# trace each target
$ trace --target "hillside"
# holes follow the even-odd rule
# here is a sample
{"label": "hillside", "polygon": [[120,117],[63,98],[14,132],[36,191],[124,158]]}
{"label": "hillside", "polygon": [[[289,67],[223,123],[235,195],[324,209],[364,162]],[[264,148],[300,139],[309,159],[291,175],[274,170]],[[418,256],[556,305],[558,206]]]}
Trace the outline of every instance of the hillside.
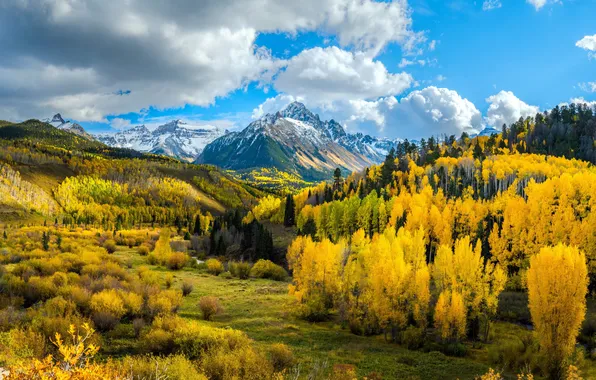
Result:
{"label": "hillside", "polygon": [[[181,218],[199,211],[221,214],[230,208],[250,207],[262,192],[210,166],[183,164],[176,160],[158,155],[144,154],[129,149],[113,148],[101,143],[39,121],[31,120],[16,124],[4,122],[0,124],[0,165],[2,169],[0,189],[4,195],[1,202],[5,220],[28,219],[40,215],[50,218],[63,216],[90,223],[101,223],[115,224],[150,223],[160,218]],[[166,210],[177,204],[185,207],[176,212]],[[107,197],[103,193],[108,190],[113,194]],[[81,193],[73,198],[73,192]]]}

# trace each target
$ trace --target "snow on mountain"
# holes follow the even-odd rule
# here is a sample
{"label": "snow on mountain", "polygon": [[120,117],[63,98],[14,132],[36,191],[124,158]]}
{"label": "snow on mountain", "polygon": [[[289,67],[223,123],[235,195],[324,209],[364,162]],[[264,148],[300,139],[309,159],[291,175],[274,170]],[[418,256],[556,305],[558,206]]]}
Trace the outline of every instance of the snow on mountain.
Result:
{"label": "snow on mountain", "polygon": [[48,123],[59,129],[67,131],[90,140],[94,140],[94,137],[90,134],[86,132],[82,126],[76,123],[70,122],[72,121],[67,121],[62,117],[60,113],[56,113],[51,119],[48,118],[41,121]]}
{"label": "snow on mountain", "polygon": [[205,146],[214,140],[226,134],[227,131],[217,127],[206,125],[193,125],[180,120],[173,120],[151,131],[144,125],[136,126],[116,133],[97,135],[96,138],[107,145],[122,148],[130,148],[142,152],[147,152],[166,155],[189,161],[196,159],[198,155],[202,152]]}
{"label": "snow on mountain", "polygon": [[323,121],[305,107],[302,103],[294,102],[275,114],[268,114],[250,124],[243,131],[231,133],[218,139],[207,145],[197,161],[217,165],[226,168],[239,170],[262,167],[275,167],[281,170],[291,170],[309,178],[323,177],[338,166],[352,172],[383,161],[389,150],[396,145],[398,140],[383,139],[361,134],[348,134],[340,124],[333,120]]}
{"label": "snow on mountain", "polygon": [[[501,131],[500,131],[493,127],[485,127],[480,133],[479,132],[477,136],[489,136],[489,137],[493,134],[501,134]],[[476,137],[474,136],[473,136],[471,137]]]}

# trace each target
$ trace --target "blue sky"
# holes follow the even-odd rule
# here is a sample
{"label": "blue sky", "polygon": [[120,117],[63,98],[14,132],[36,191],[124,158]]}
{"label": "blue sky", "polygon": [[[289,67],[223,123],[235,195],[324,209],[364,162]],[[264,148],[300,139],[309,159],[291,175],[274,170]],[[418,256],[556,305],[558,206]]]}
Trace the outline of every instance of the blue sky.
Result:
{"label": "blue sky", "polygon": [[[293,100],[300,100],[324,118],[334,118],[344,124],[349,131],[394,137],[416,138],[439,133],[459,133],[510,122],[570,100],[596,102],[596,0],[493,0],[481,1],[399,0],[380,2],[369,0],[306,0],[298,7],[279,0],[253,1],[266,7],[250,9],[250,1],[180,1],[179,9],[160,9],[159,1],[134,1],[116,8],[99,1],[87,0],[82,8],[68,0],[24,4],[16,0],[8,0],[8,5],[0,9],[0,40],[19,64],[0,64],[0,79],[9,84],[0,93],[0,119],[42,118],[58,112],[94,133],[116,131],[139,123],[153,127],[174,118],[233,129],[243,128],[255,117],[277,110]],[[29,23],[41,24],[18,42],[18,28],[28,27]]]}

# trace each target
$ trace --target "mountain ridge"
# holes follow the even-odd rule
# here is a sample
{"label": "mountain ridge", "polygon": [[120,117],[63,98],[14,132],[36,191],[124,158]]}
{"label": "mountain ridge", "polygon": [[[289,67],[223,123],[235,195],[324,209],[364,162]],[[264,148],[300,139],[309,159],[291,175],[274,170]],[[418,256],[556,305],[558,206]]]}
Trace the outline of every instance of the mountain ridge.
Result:
{"label": "mountain ridge", "polygon": [[242,170],[263,167],[268,167],[295,172],[308,179],[324,178],[337,167],[349,172],[362,170],[370,165],[382,162],[389,150],[397,145],[399,139],[392,140],[361,134],[350,134],[338,123],[334,119],[323,121],[299,102],[293,102],[282,110],[272,114],[267,114],[251,123],[243,130],[230,133],[215,140],[206,146],[196,162],[214,164],[227,169]]}
{"label": "mountain ridge", "polygon": [[209,126],[193,126],[179,119],[175,119],[156,128],[155,130],[151,131],[144,125],[135,126],[116,133],[109,133],[96,135],[97,140],[113,147],[129,148],[143,152],[166,155],[186,161],[192,161],[196,159],[206,145],[213,140],[226,134],[228,131],[217,127]]}

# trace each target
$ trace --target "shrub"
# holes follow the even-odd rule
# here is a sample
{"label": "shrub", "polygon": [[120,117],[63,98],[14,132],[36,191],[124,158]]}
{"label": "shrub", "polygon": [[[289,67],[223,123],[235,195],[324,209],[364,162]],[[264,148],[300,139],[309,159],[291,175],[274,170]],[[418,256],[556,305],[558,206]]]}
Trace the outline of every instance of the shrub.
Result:
{"label": "shrub", "polygon": [[188,261],[188,255],[182,252],[175,252],[170,254],[169,254],[166,259],[166,265],[169,269],[176,270],[182,269],[187,263]]}
{"label": "shrub", "polygon": [[122,363],[122,369],[130,373],[134,379],[158,379],[181,380],[208,380],[205,376],[199,373],[194,364],[183,355],[174,355],[166,357],[151,356],[142,356],[126,357]]}
{"label": "shrub", "polygon": [[232,274],[229,272],[227,271],[220,274],[220,278],[229,279],[233,278]]}
{"label": "shrub", "polygon": [[228,269],[233,276],[242,279],[248,279],[250,275],[251,267],[250,263],[244,262],[230,262],[228,265]]}
{"label": "shrub", "polygon": [[251,347],[243,347],[233,350],[228,350],[224,348],[215,349],[210,351],[201,357],[200,365],[207,378],[216,380],[235,379],[269,379],[274,378],[272,365],[261,355]]}
{"label": "shrub", "polygon": [[102,246],[104,247],[109,254],[111,254],[115,252],[117,248],[116,242],[114,240],[110,239],[109,239],[105,241]]}
{"label": "shrub", "polygon": [[113,329],[118,323],[120,319],[126,312],[124,303],[117,291],[113,289],[104,290],[91,296],[90,305],[91,309],[93,312],[93,320],[95,324],[99,329],[104,331]]}
{"label": "shrub", "polygon": [[167,289],[170,289],[173,283],[174,279],[172,274],[171,273],[167,273],[165,277],[165,285]]}
{"label": "shrub", "polygon": [[288,275],[284,268],[268,260],[260,260],[255,263],[250,272],[251,277],[271,279],[278,281],[282,281],[286,279]]}
{"label": "shrub", "polygon": [[56,348],[61,357],[58,362],[51,356],[46,357],[43,361],[37,359],[27,362],[22,362],[13,367],[9,367],[7,379],[15,380],[26,379],[121,379],[125,378],[125,373],[109,362],[104,364],[99,364],[95,363],[91,360],[97,353],[100,348],[90,343],[90,339],[94,332],[88,325],[84,325],[85,331],[85,335],[80,335],[75,331],[75,326],[71,326],[69,330],[70,342],[65,342],[59,334],[56,334],[55,341]]}
{"label": "shrub", "polygon": [[169,289],[158,293],[150,295],[147,302],[148,311],[151,316],[155,316],[173,313],[179,308],[182,302],[182,293],[178,290],[173,289]]}
{"label": "shrub", "polygon": [[219,261],[219,260],[211,258],[213,259],[208,259],[205,263],[207,267],[207,272],[211,274],[216,276],[223,272],[224,270],[223,264]]}
{"label": "shrub", "polygon": [[137,249],[137,253],[142,256],[146,256],[149,254],[150,250],[148,246],[143,244],[144,245],[140,245]]}
{"label": "shrub", "polygon": [[189,280],[185,280],[183,283],[181,288],[183,297],[185,297],[191,294],[194,288],[194,286]]}
{"label": "shrub", "polygon": [[283,370],[292,366],[294,362],[294,357],[292,352],[287,345],[279,343],[278,344],[274,344],[269,348],[270,360],[275,370],[279,372]]}
{"label": "shrub", "polygon": [[405,347],[411,350],[416,350],[422,347],[424,343],[424,328],[419,328],[412,326],[410,326],[403,331],[401,335],[401,344]]}
{"label": "shrub", "polygon": [[221,313],[222,309],[220,305],[219,301],[216,297],[210,296],[203,296],[199,301],[199,307],[203,314],[203,318],[206,320],[211,320],[212,317],[220,313]]}

